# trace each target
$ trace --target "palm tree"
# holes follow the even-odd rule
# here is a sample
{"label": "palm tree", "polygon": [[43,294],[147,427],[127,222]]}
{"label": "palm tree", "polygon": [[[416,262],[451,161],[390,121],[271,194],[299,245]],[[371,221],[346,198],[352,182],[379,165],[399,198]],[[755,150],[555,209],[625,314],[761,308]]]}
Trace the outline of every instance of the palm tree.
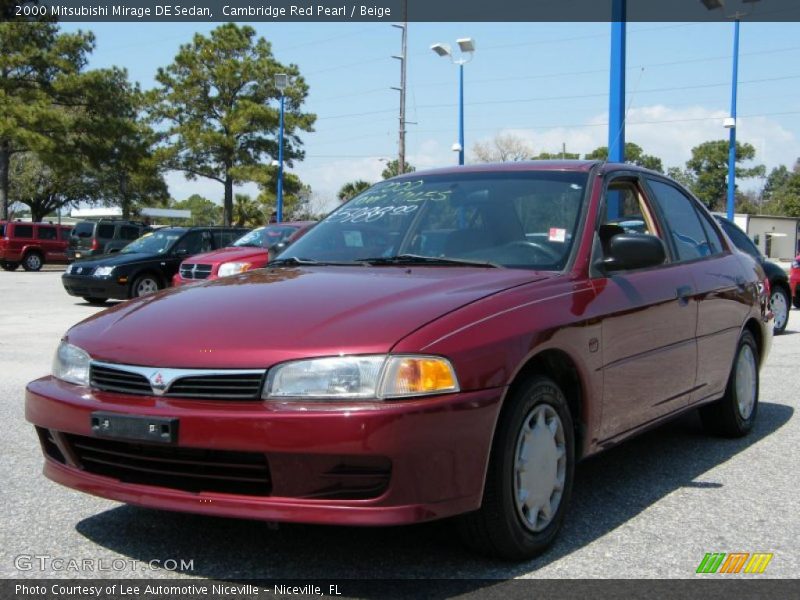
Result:
{"label": "palm tree", "polygon": [[340,202],[344,202],[363,192],[371,186],[371,184],[363,180],[354,180],[356,181],[349,182],[343,185],[338,192],[337,196]]}
{"label": "palm tree", "polygon": [[247,194],[236,194],[234,198],[233,217],[236,226],[256,226],[264,224],[267,220],[265,218],[260,205]]}

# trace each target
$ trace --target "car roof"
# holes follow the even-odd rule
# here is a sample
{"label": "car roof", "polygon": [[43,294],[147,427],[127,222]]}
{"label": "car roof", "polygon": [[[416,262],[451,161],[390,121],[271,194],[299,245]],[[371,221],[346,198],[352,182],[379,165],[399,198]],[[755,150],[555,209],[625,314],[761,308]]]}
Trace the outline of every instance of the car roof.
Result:
{"label": "car roof", "polygon": [[426,176],[447,175],[469,173],[537,172],[541,171],[582,172],[587,173],[600,164],[603,168],[603,172],[620,170],[635,171],[669,178],[663,174],[629,163],[607,162],[599,160],[559,160],[537,160],[468,164],[408,173],[395,177],[399,179],[412,178],[416,176]]}

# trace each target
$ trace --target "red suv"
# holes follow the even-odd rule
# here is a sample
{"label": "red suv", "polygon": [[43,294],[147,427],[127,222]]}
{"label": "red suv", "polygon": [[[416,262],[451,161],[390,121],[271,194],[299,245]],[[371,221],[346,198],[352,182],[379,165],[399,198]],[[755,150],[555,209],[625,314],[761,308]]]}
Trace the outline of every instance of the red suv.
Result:
{"label": "red suv", "polygon": [[195,256],[181,263],[179,270],[173,277],[172,282],[174,287],[203,280],[211,280],[264,267],[270,258],[280,252],[306,232],[316,222],[310,221],[297,221],[270,225],[253,230],[237,240],[228,247]]}
{"label": "red suv", "polygon": [[792,263],[789,278],[790,286],[791,290],[792,302],[795,308],[800,309],[800,255],[798,255]]}
{"label": "red suv", "polygon": [[26,271],[38,271],[46,263],[59,263],[64,264],[68,262],[66,252],[72,227],[68,226],[49,223],[36,223],[17,221],[0,221],[0,266],[7,271],[14,271],[21,264]]}
{"label": "red suv", "polygon": [[51,374],[27,385],[26,418],[35,425],[45,459],[44,475],[64,485],[109,499],[155,508],[243,518],[345,525],[399,525],[455,516],[465,542],[484,553],[520,560],[540,553],[554,541],[567,513],[577,461],[696,408],[706,429],[721,436],[744,436],[754,427],[759,409],[759,370],[769,353],[773,332],[768,280],[757,261],[736,249],[701,203],[670,178],[638,167],[595,161],[534,161],[417,172],[381,182],[335,210],[263,269],[163,292],[118,305],[69,329],[57,350]]}

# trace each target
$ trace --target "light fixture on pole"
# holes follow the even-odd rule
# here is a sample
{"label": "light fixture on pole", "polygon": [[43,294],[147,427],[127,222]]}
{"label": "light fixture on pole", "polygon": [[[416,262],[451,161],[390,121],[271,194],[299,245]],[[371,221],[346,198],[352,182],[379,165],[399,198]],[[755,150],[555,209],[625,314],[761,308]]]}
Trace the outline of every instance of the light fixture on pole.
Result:
{"label": "light fixture on pole", "polygon": [[430,47],[439,57],[449,57],[452,63],[459,66],[459,139],[458,143],[453,145],[453,149],[459,152],[459,165],[464,165],[464,65],[472,60],[475,50],[475,44],[473,38],[461,38],[455,41],[459,45],[460,57],[456,59],[449,44],[436,43]]}
{"label": "light fixture on pole", "polygon": [[283,221],[283,162],[284,130],[285,90],[289,84],[289,78],[287,74],[276,74],[274,80],[275,86],[280,93],[279,141],[278,156],[278,174],[276,200],[276,218],[279,223]]}
{"label": "light fixture on pole", "polygon": [[[723,125],[729,132],[729,146],[727,188],[726,217],[733,221],[735,209],[735,174],[736,152],[737,104],[738,64],[740,19],[747,14],[738,12],[728,17],[734,19],[733,63],[732,72],[731,104],[730,115],[724,120]],[[700,0],[708,10],[724,9],[724,0]],[[753,4],[761,0],[742,0],[746,3]]]}

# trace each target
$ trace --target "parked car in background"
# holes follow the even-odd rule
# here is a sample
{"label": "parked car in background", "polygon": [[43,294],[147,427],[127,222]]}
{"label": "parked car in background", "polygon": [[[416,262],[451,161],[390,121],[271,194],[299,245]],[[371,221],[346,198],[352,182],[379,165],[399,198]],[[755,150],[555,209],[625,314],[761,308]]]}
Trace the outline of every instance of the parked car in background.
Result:
{"label": "parked car in background", "polygon": [[98,221],[83,221],[76,224],[73,229],[69,240],[68,259],[73,260],[97,256],[118,251],[151,229],[144,223],[126,220],[102,220]]}
{"label": "parked car in background", "polygon": [[268,261],[305,233],[316,222],[310,221],[299,221],[268,225],[253,230],[235,241],[228,247],[195,256],[181,264],[178,272],[173,278],[173,285],[180,285],[232,275],[266,266]]}
{"label": "parked car in background", "polygon": [[788,322],[793,295],[788,275],[782,267],[766,258],[742,229],[729,220],[719,215],[714,215],[722,228],[737,248],[753,257],[763,268],[769,280],[770,286],[770,303],[774,318],[774,334],[780,334],[784,332]]}
{"label": "parked car in background", "polygon": [[[457,516],[465,542],[485,554],[524,560],[544,551],[555,540],[567,512],[576,462],[697,407],[705,427],[716,435],[743,436],[753,428],[759,408],[759,369],[770,351],[773,329],[765,271],[753,258],[734,249],[705,208],[678,184],[660,174],[629,165],[590,161],[533,161],[416,172],[379,183],[335,210],[265,268],[132,301],[95,315],[67,331],[55,355],[52,374],[27,385],[26,418],[35,425],[45,459],[44,475],[66,486],[111,499],[147,507],[244,518],[344,525],[396,525]],[[642,232],[628,232],[616,222],[620,214],[642,223]]]}
{"label": "parked car in background", "polygon": [[101,304],[110,299],[124,299],[138,297],[150,294],[168,286],[182,261],[191,256],[226,246],[249,230],[237,227],[165,227],[146,234],[117,252],[96,258],[76,261],[69,265],[62,277],[62,282],[66,291],[71,295],[81,297],[92,304]]}
{"label": "parked car in background", "polygon": [[72,226],[60,225],[49,223],[36,223],[17,221],[0,221],[0,266],[7,271],[13,271],[21,264],[26,271],[38,271],[46,263],[62,264],[67,262],[67,249],[69,234]]}
{"label": "parked car in background", "polygon": [[790,275],[789,274],[790,282],[790,287],[792,296],[792,300],[794,307],[800,309],[800,256],[799,254],[791,264]]}

